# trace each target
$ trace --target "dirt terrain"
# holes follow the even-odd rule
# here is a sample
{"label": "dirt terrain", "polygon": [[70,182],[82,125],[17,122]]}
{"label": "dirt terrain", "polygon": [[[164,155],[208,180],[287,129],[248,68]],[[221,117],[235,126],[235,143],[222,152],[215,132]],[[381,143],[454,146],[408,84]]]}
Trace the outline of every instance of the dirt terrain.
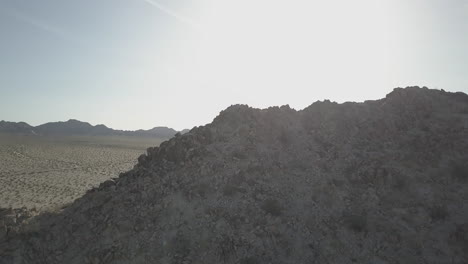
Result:
{"label": "dirt terrain", "polygon": [[0,134],[0,208],[19,208],[24,207],[41,211],[55,209],[64,205],[83,195],[88,190],[113,177],[118,177],[119,173],[130,170],[136,163],[138,156],[142,154],[148,146],[157,146],[161,140],[152,138],[125,137],[115,136],[111,137],[79,136],[55,137],[22,136],[18,135]]}

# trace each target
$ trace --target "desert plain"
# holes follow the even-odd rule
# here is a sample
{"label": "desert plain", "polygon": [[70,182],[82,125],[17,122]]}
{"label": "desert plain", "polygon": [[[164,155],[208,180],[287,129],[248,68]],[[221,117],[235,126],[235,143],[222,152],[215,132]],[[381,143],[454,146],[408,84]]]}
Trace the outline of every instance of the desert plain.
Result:
{"label": "desert plain", "polygon": [[137,158],[145,152],[146,148],[159,145],[162,140],[157,138],[150,138],[119,136],[72,136],[48,137],[28,135],[0,134],[0,208],[24,208],[40,211],[51,211],[59,209],[83,195],[88,190],[106,180],[117,177],[122,172],[130,170],[137,162]]}

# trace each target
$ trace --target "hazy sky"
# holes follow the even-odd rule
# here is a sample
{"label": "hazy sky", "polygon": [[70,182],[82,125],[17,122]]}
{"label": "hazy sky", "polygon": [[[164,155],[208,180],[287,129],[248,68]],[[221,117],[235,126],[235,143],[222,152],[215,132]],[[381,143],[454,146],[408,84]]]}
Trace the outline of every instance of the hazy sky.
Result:
{"label": "hazy sky", "polygon": [[326,1],[300,0],[86,0],[73,1],[53,0],[0,0],[0,120],[25,121],[33,125],[73,118],[96,124],[103,123],[113,128],[124,129],[151,128],[159,124],[180,129],[208,123],[223,109],[232,104],[244,103],[257,107],[288,104],[297,109],[301,109],[317,100],[329,99],[340,102],[382,98],[394,87],[416,85],[468,93],[468,0],[330,0]]}

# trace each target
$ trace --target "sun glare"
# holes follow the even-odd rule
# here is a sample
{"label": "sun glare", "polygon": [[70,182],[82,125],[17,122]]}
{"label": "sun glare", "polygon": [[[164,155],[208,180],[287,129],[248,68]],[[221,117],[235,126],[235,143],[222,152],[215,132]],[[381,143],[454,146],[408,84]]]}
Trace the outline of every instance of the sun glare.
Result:
{"label": "sun glare", "polygon": [[[378,87],[388,81],[387,70],[388,53],[387,40],[387,15],[382,1],[288,1],[287,5],[282,1],[206,1],[198,19],[201,30],[192,31],[190,39],[183,42],[177,68],[190,69],[192,78],[185,78],[186,86],[203,79],[203,85],[219,87],[234,93],[240,89],[253,92],[252,96],[263,96],[281,91],[285,93],[320,87],[316,98],[330,97],[327,89],[340,89],[341,93],[337,99],[346,98],[353,98],[353,91],[347,91],[342,87],[368,87],[371,94],[372,87]],[[281,103],[281,97],[275,98],[269,104]],[[310,98],[306,98],[300,108],[311,102]]]}

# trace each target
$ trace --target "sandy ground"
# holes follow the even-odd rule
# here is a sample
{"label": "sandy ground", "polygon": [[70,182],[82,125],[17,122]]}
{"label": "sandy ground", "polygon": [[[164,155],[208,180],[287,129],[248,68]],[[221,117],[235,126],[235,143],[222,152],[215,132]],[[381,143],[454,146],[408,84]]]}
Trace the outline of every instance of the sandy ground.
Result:
{"label": "sandy ground", "polygon": [[129,170],[136,164],[138,156],[145,152],[147,147],[160,145],[161,140],[149,138],[123,137],[63,137],[57,138],[30,136],[17,136],[0,134],[0,207],[7,208],[16,208],[25,207],[29,209],[35,208],[40,211],[57,209],[81,196],[89,189],[110,178],[118,177],[119,173]]}

